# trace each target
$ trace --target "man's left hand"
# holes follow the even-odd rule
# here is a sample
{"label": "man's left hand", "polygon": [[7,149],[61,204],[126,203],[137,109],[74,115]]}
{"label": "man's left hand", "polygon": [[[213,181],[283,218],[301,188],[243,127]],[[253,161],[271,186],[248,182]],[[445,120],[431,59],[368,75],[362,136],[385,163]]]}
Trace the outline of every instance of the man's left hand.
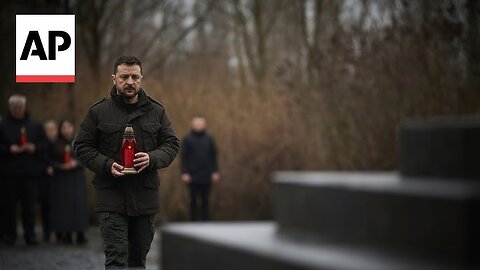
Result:
{"label": "man's left hand", "polygon": [[212,172],[211,179],[213,183],[215,183],[219,182],[221,178],[221,174],[218,172],[214,172],[213,174]]}
{"label": "man's left hand", "polygon": [[137,172],[139,173],[149,166],[150,160],[150,158],[148,154],[144,152],[139,152],[135,154],[134,165],[134,167],[139,168]]}
{"label": "man's left hand", "polygon": [[36,149],[34,144],[32,143],[26,143],[28,144],[24,144],[26,145],[24,146],[26,150],[29,154],[33,154],[35,152],[35,148]]}

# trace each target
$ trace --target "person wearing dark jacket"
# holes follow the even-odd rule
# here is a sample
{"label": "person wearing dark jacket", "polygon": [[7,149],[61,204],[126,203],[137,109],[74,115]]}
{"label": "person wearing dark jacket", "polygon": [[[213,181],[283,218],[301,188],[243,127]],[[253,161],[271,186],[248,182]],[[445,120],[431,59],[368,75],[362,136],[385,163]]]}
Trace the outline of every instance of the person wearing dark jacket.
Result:
{"label": "person wearing dark jacket", "polygon": [[[74,143],[74,150],[80,162],[95,173],[93,181],[96,195],[95,209],[98,214],[104,245],[106,259],[105,268],[145,267],[145,259],[154,236],[154,218],[159,209],[159,182],[157,170],[169,166],[176,156],[179,149],[179,141],[162,105],[148,96],[141,87],[142,73],[141,62],[134,56],[122,56],[116,60],[112,77],[114,85],[110,92],[110,98],[105,98],[91,107],[83,121]],[[122,151],[122,139],[125,134],[131,137],[133,131],[136,142],[136,152],[134,161],[135,174],[129,174],[122,161],[122,153],[128,157],[127,151]]]}
{"label": "person wearing dark jacket", "polygon": [[50,216],[51,184],[53,173],[53,167],[51,166],[51,162],[53,155],[53,148],[58,136],[58,127],[56,121],[52,120],[49,120],[44,123],[44,130],[47,138],[46,149],[44,157],[44,171],[38,182],[38,200],[40,207],[42,226],[43,236],[42,240],[45,242],[49,242],[50,240],[51,229],[50,224]]}
{"label": "person wearing dark jacket", "polygon": [[[190,192],[190,212],[192,221],[201,220],[205,221],[209,219],[209,195],[212,182],[218,182],[220,179],[220,174],[218,168],[216,145],[212,137],[206,131],[206,119],[201,116],[195,116],[192,121],[192,129],[190,133],[186,135],[182,142],[182,153],[181,157],[182,163],[182,171],[181,180],[189,186]],[[200,202],[199,208],[197,203],[198,199]]]}
{"label": "person wearing dark jacket", "polygon": [[85,232],[88,226],[87,197],[84,168],[78,161],[72,150],[72,143],[75,131],[73,123],[67,120],[62,120],[59,125],[59,132],[58,139],[55,143],[53,149],[53,154],[51,163],[54,170],[51,186],[51,226],[57,235],[57,241],[67,244],[73,243],[72,234],[76,232],[76,244],[86,244]]}
{"label": "person wearing dark jacket", "polygon": [[0,154],[3,160],[4,175],[5,179],[2,179],[3,188],[5,192],[6,216],[4,217],[6,224],[6,241],[8,245],[14,245],[16,237],[16,204],[18,197],[21,200],[24,237],[27,244],[37,244],[34,229],[35,213],[34,209],[36,197],[37,179],[42,175],[44,168],[44,153],[46,146],[46,140],[44,131],[42,125],[28,116],[26,112],[26,97],[19,95],[14,95],[9,98],[9,111],[0,124]]}
{"label": "person wearing dark jacket", "polygon": [[[4,160],[5,158],[3,154],[0,154],[0,216],[2,217],[6,217],[9,211],[7,207],[7,202],[6,198],[8,193],[6,189],[9,185],[6,185],[5,176]],[[5,218],[1,218],[0,221],[0,242],[4,242],[7,240],[8,236],[7,230],[8,226],[8,222]],[[1,116],[0,118],[0,126],[1,124],[2,119],[3,120]]]}

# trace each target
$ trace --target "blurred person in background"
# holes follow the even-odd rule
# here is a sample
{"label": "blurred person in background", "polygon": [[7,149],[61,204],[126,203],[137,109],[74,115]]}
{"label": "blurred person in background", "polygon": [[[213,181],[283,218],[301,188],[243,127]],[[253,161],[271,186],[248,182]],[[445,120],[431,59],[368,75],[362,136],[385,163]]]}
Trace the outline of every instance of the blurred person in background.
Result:
{"label": "blurred person in background", "polygon": [[44,154],[46,150],[46,139],[42,124],[31,118],[26,111],[26,97],[21,95],[12,95],[8,101],[8,105],[9,111],[3,120],[0,124],[0,154],[2,157],[4,165],[3,170],[4,175],[3,184],[5,198],[4,199],[6,213],[2,219],[5,219],[6,233],[5,240],[8,245],[14,245],[17,236],[16,227],[16,204],[19,197],[21,201],[21,213],[25,243],[29,245],[37,244],[34,228],[36,191],[38,184],[38,180],[41,176],[44,170]]}
{"label": "blurred person in background", "polygon": [[182,169],[181,180],[190,187],[190,212],[192,221],[201,220],[205,221],[209,219],[209,195],[212,182],[215,183],[219,181],[221,177],[218,168],[216,145],[212,137],[206,131],[207,124],[206,119],[202,116],[195,116],[192,120],[190,133],[185,136],[182,142],[181,153]]}
{"label": "blurred person in background", "polygon": [[[112,76],[113,86],[110,91],[110,97],[99,101],[90,108],[82,123],[74,144],[78,158],[84,165],[95,173],[93,181],[96,196],[95,208],[97,212],[104,244],[105,268],[145,268],[146,257],[155,234],[155,215],[159,210],[159,180],[157,170],[170,166],[179,151],[179,143],[164,107],[146,94],[145,90],[141,88],[142,77],[142,64],[135,56],[121,56],[114,63]],[[128,132],[131,136],[132,128],[136,142],[136,149],[132,163],[135,170],[129,170],[130,174],[125,173],[122,158],[122,143],[122,138]],[[127,130],[127,125],[132,125]]]}
{"label": "blurred person in background", "polygon": [[[8,211],[6,208],[7,203],[6,203],[5,199],[7,198],[7,194],[6,189],[7,185],[5,185],[5,176],[4,169],[5,171],[4,164],[4,159],[3,155],[0,155],[0,218],[0,243],[6,242],[5,241],[7,236],[6,235],[7,223],[5,218]],[[2,121],[2,117],[0,115],[0,126]]]}
{"label": "blurred person in background", "polygon": [[76,244],[86,244],[85,232],[88,227],[87,196],[84,169],[84,168],[78,161],[73,151],[72,144],[75,133],[75,129],[73,123],[67,120],[63,120],[59,124],[58,128],[59,132],[57,141],[54,143],[51,163],[54,170],[51,186],[51,225],[52,229],[56,234],[58,242],[66,244],[73,243],[72,233],[76,233]]}
{"label": "blurred person in background", "polygon": [[51,184],[53,173],[53,168],[50,161],[51,161],[53,152],[53,147],[57,139],[58,135],[58,127],[56,121],[52,120],[49,120],[44,123],[44,128],[47,139],[47,145],[45,153],[45,162],[44,167],[45,169],[41,178],[40,179],[38,189],[38,201],[40,206],[42,225],[43,237],[42,239],[45,243],[50,241],[51,228],[50,230],[50,202],[51,198],[50,194]]}

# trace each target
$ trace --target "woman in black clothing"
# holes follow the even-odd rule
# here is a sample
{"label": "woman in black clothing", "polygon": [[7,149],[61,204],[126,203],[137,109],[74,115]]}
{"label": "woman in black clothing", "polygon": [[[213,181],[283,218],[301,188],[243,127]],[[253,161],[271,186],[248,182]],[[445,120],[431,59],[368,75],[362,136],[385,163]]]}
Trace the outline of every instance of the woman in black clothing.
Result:
{"label": "woman in black clothing", "polygon": [[81,244],[86,242],[84,233],[88,226],[86,191],[84,169],[77,160],[72,149],[72,143],[75,133],[74,125],[69,121],[65,120],[60,122],[58,139],[54,146],[52,163],[54,171],[51,194],[51,227],[57,233],[58,241],[66,243],[72,243],[72,233],[77,232],[76,243]]}

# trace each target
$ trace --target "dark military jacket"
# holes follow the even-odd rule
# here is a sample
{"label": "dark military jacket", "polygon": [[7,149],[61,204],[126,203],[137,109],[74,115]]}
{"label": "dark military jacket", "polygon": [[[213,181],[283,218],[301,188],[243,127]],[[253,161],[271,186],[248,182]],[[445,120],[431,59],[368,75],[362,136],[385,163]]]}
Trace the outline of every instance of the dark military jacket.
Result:
{"label": "dark military jacket", "polygon": [[[169,166],[179,151],[179,142],[162,105],[146,95],[142,89],[139,93],[139,102],[131,114],[121,96],[117,94],[115,86],[111,89],[111,97],[103,99],[91,107],[82,123],[74,142],[74,150],[81,163],[95,173],[93,184],[95,188],[96,197],[95,210],[99,212],[109,211],[132,216],[153,214],[159,211],[159,196],[158,192],[159,182],[157,170]],[[111,173],[111,167],[114,161],[121,164],[121,145],[125,128],[128,124],[132,125],[137,143],[137,152],[147,152],[150,157],[150,165],[140,173],[135,175],[127,175],[120,177],[113,177]]]}
{"label": "dark military jacket", "polygon": [[[2,160],[1,165],[4,169],[1,173],[7,176],[33,177],[37,177],[41,175],[45,172],[44,156],[47,150],[47,141],[43,127],[40,123],[26,115],[24,119],[14,119],[9,112],[4,119],[0,123],[0,157]],[[35,152],[31,154],[25,152],[20,154],[15,155],[10,152],[10,148],[13,143],[18,145],[22,127],[24,127],[26,131],[27,141],[35,145]]]}

